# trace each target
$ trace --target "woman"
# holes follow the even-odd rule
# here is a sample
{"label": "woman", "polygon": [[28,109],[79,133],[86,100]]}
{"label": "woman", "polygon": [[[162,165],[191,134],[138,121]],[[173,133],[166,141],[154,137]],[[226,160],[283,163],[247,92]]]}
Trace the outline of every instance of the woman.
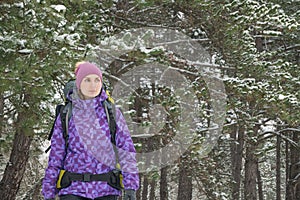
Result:
{"label": "woman", "polygon": [[75,74],[76,76],[76,88],[70,91],[68,95],[68,99],[72,104],[72,115],[69,120],[68,125],[68,142],[63,136],[63,130],[60,115],[56,118],[53,134],[51,140],[51,149],[49,157],[48,166],[46,169],[42,187],[42,193],[45,199],[49,200],[54,199],[57,194],[61,200],[86,200],[90,199],[101,200],[116,200],[121,193],[118,187],[109,182],[120,175],[113,176],[116,168],[116,158],[118,158],[121,166],[123,178],[123,183],[125,191],[125,199],[135,200],[135,192],[139,186],[139,182],[138,171],[136,166],[135,149],[124,118],[119,109],[116,109],[115,117],[116,125],[116,148],[112,145],[107,111],[104,105],[108,97],[102,86],[102,74],[100,70],[96,65],[89,62],[81,62],[76,64]]}

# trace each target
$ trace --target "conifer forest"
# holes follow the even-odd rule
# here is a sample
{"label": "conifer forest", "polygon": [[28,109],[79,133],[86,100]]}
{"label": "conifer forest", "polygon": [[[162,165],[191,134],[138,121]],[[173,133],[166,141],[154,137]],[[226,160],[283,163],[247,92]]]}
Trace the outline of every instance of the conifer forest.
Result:
{"label": "conifer forest", "polygon": [[50,144],[48,137],[55,118],[55,106],[64,102],[63,88],[67,81],[74,78],[74,67],[76,62],[86,60],[96,63],[103,73],[103,81],[115,102],[121,109],[127,123],[136,149],[140,181],[140,187],[136,194],[137,200],[300,200],[300,0],[64,0],[0,0],[0,7],[0,84],[0,200],[42,200],[41,188],[49,153],[44,153]]}

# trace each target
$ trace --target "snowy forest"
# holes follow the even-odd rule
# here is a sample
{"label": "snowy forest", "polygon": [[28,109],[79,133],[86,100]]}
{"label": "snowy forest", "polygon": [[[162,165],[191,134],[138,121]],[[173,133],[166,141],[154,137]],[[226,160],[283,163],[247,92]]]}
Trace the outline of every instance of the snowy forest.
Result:
{"label": "snowy forest", "polygon": [[55,116],[55,106],[63,102],[63,88],[65,83],[74,77],[75,62],[86,60],[96,62],[103,72],[103,78],[117,105],[121,107],[131,132],[137,153],[140,179],[140,185],[136,200],[300,200],[300,36],[300,0],[294,0],[81,0],[0,0],[0,54],[1,58],[0,71],[0,195],[2,200],[42,200],[41,185],[49,155],[45,151],[50,143],[48,138]]}

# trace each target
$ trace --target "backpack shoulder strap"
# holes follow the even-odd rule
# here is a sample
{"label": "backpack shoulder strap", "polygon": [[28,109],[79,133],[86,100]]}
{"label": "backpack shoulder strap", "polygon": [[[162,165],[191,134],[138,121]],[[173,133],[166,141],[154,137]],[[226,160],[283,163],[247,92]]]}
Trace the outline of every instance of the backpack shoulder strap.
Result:
{"label": "backpack shoulder strap", "polygon": [[60,113],[61,121],[63,132],[63,137],[65,140],[65,148],[66,146],[65,150],[67,150],[68,144],[68,138],[69,136],[68,131],[68,127],[69,121],[72,115],[72,104],[73,103],[69,102],[67,104],[60,109]]}
{"label": "backpack shoulder strap", "polygon": [[[72,115],[72,104],[71,102],[67,102],[65,106],[60,109],[61,122],[63,131],[63,137],[65,141],[65,152],[64,156],[63,161],[65,160],[67,153],[68,149],[69,141],[68,127],[69,121]],[[62,163],[62,167],[64,170],[64,162]]]}
{"label": "backpack shoulder strap", "polygon": [[116,120],[116,108],[115,104],[109,101],[110,100],[105,100],[103,103],[106,113],[109,126],[110,130],[111,140],[111,144],[112,142],[114,151],[115,153],[117,166],[119,163],[119,158],[118,151],[116,145],[116,127],[117,129]]}

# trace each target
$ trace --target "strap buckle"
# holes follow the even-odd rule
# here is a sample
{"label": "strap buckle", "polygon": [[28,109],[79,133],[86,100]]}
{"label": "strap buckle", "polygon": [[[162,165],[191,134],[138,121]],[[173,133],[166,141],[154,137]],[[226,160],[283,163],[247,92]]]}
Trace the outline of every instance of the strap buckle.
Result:
{"label": "strap buckle", "polygon": [[86,182],[90,182],[91,180],[91,175],[93,174],[88,173],[84,173],[83,176],[83,181]]}

